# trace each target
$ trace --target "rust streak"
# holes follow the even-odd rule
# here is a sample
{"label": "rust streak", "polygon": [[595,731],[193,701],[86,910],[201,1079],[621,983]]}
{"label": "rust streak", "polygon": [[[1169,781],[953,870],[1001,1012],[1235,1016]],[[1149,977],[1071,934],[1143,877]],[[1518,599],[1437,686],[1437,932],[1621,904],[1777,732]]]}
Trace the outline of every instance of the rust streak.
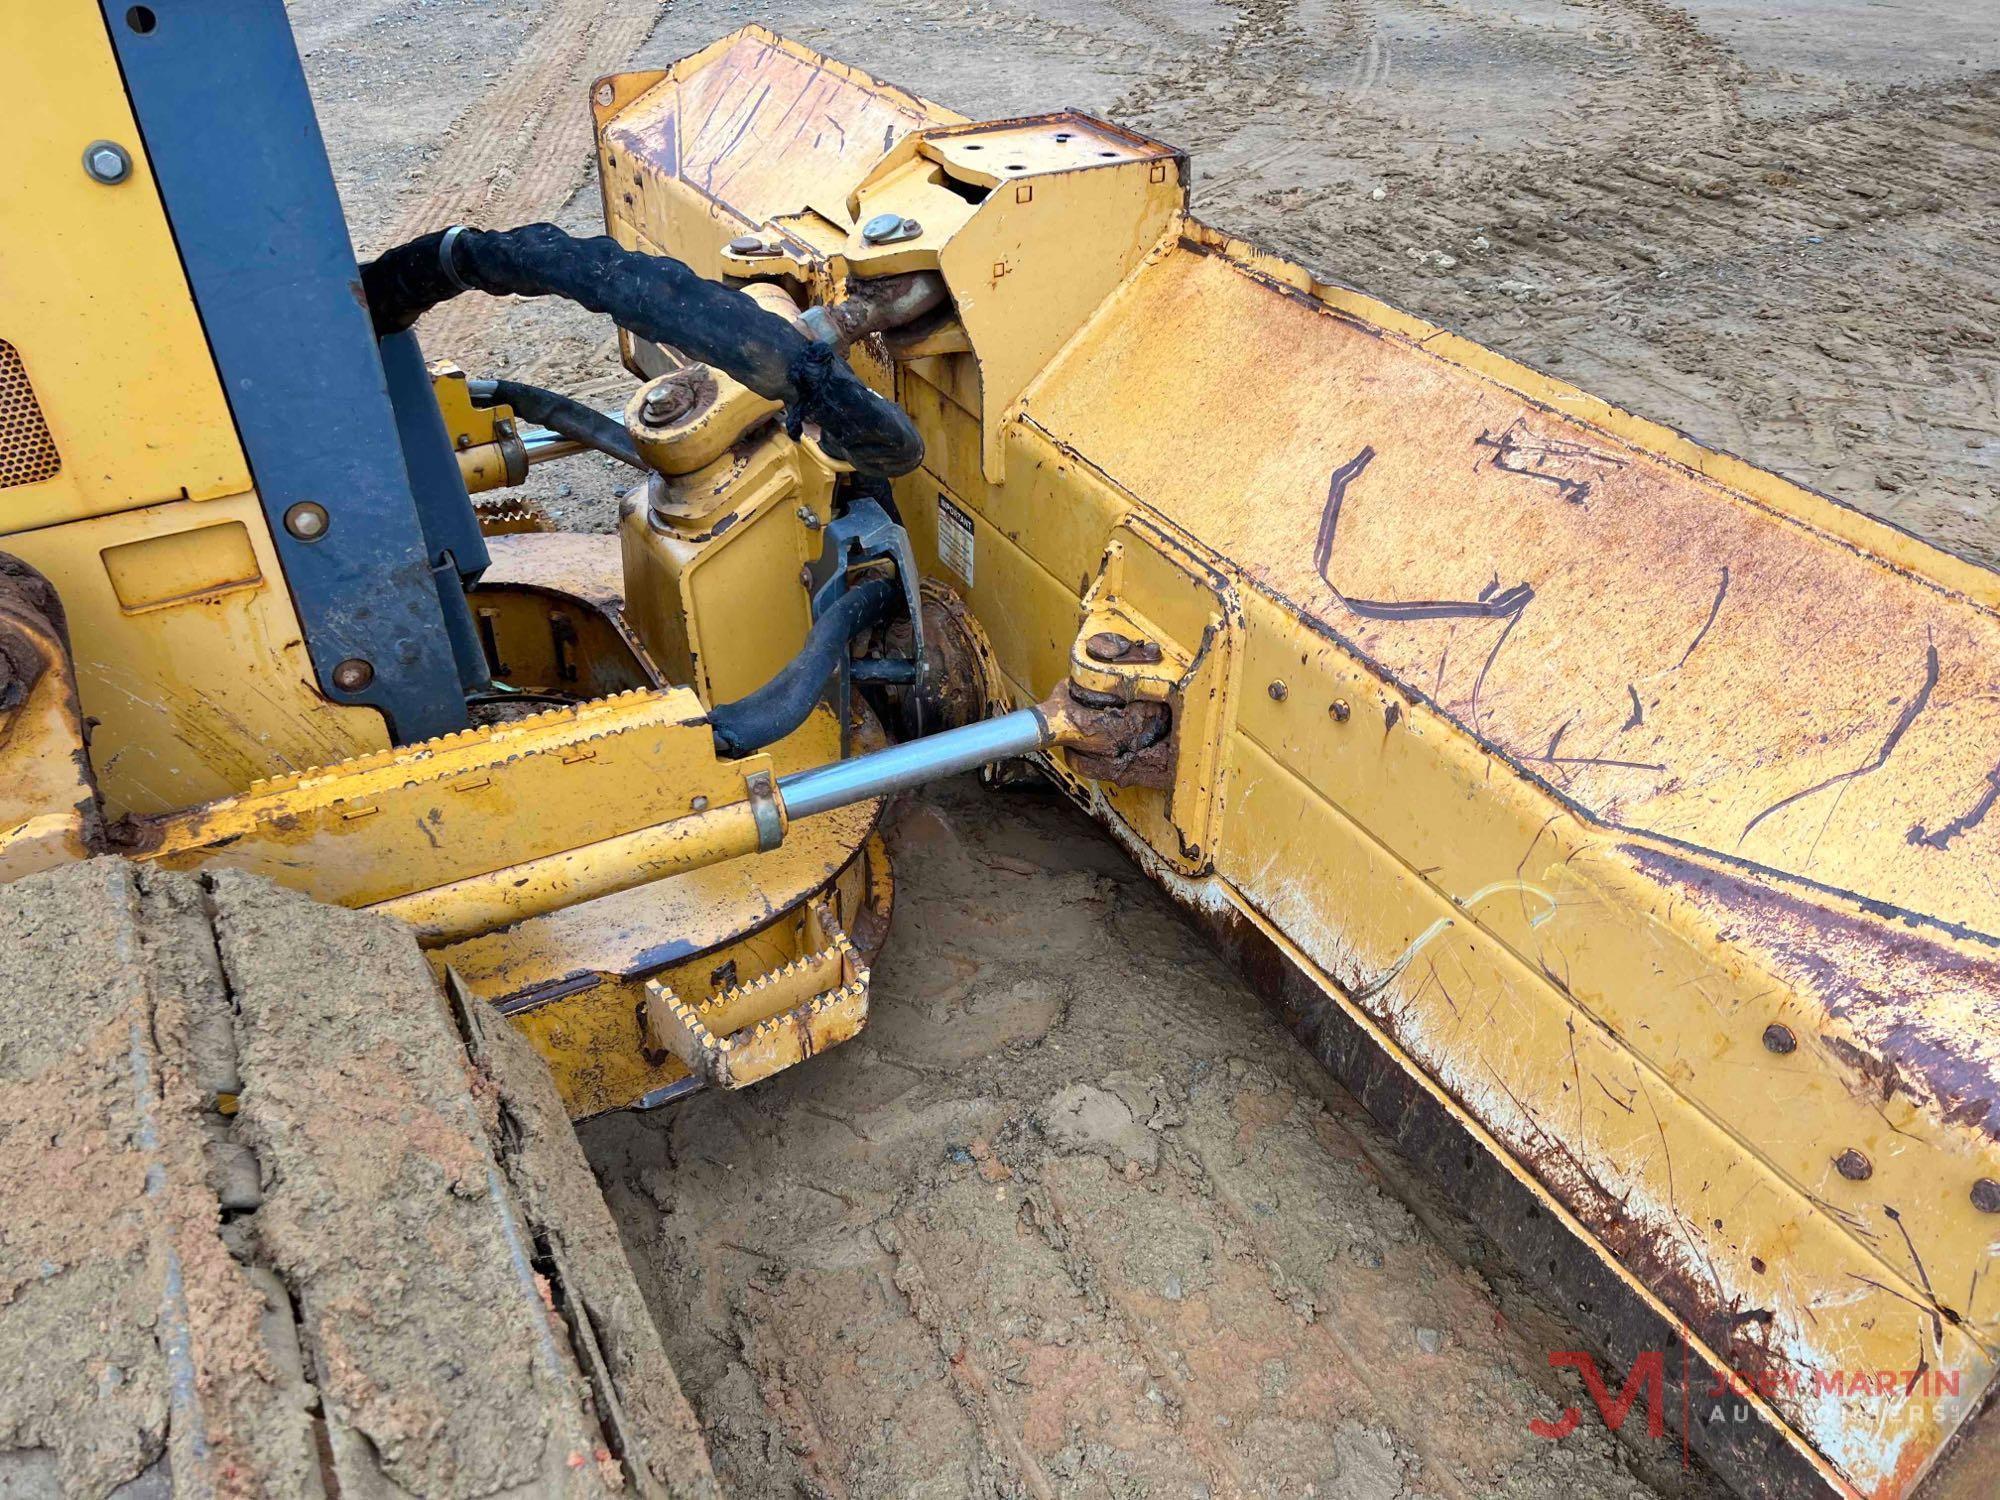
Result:
{"label": "rust streak", "polygon": [[1923,1313],[1932,1321],[1934,1337],[1941,1341],[1942,1333],[1942,1321],[1936,1308],[1918,1300],[1895,1288],[1856,1272],[1847,1272],[1848,1277],[1902,1301]]}
{"label": "rust streak", "polygon": [[1640,762],[1593,756],[1559,756],[1545,754],[1538,756],[1528,756],[1523,759],[1559,766],[1592,766],[1662,772],[1668,768],[1662,763]]}
{"label": "rust streak", "polygon": [[1987,775],[1985,789],[1968,810],[1947,822],[1934,831],[1927,831],[1921,823],[1912,825],[1906,836],[1908,843],[1946,850],[1952,840],[1976,827],[2000,801],[2000,762]]}
{"label": "rust streak", "polygon": [[1475,618],[1508,618],[1512,622],[1535,594],[1531,586],[1523,582],[1496,593],[1489,590],[1476,600],[1426,600],[1394,601],[1353,599],[1342,592],[1329,573],[1339,518],[1349,487],[1365,471],[1376,455],[1372,445],[1364,445],[1356,455],[1333,471],[1315,545],[1314,566],[1340,603],[1352,612],[1366,618],[1393,621]]}
{"label": "rust streak", "polygon": [[1696,649],[1702,642],[1716,621],[1730,585],[1730,569],[1726,564],[1721,566],[1719,584],[1706,620],[1675,665],[1676,669],[1685,665]]}
{"label": "rust streak", "polygon": [[1787,807],[1836,785],[1842,785],[1879,770],[1887,763],[1900,741],[1927,706],[1940,674],[1939,658],[1935,643],[1927,644],[1925,675],[1922,685],[1906,706],[1875,755],[1863,765],[1835,775],[1785,797],[1755,815],[1745,826],[1738,840],[1739,845],[1763,821]]}
{"label": "rust streak", "polygon": [[1909,1253],[1925,1295],[1933,1305],[1932,1316],[1934,1335],[1941,1341],[1942,1334],[1941,1309],[1937,1304],[1936,1295],[1920,1257],[1898,1211],[1891,1206],[1884,1204],[1884,1213],[1896,1225]]}
{"label": "rust streak", "polygon": [[1473,440],[1476,446],[1493,449],[1492,466],[1508,473],[1554,486],[1564,502],[1584,507],[1591,492],[1591,481],[1549,471],[1536,466],[1552,460],[1578,462],[1615,470],[1626,468],[1627,461],[1576,442],[1525,435],[1519,421],[1497,436],[1485,431]]}

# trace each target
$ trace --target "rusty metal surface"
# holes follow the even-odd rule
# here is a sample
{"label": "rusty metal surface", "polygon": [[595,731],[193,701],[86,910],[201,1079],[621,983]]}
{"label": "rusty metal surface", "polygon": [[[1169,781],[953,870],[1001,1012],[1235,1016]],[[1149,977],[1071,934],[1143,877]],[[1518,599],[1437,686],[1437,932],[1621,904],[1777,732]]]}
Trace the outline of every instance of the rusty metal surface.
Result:
{"label": "rusty metal surface", "polygon": [[[1996,1026],[1996,996],[2000,996],[2000,954],[1953,942],[1942,931],[1876,920],[1750,874],[1719,871],[1664,851],[1635,847],[1627,851],[1639,867],[1732,930],[1739,944],[1757,949],[1773,973],[1814,1006],[1812,1038],[1852,1071],[1854,1089],[1888,1102],[1901,1099],[1951,1123],[2000,1141],[2000,1026]],[[1975,1286],[1952,1304],[1970,1317]]]}
{"label": "rusty metal surface", "polygon": [[1054,743],[1063,748],[1069,767],[1082,777],[1118,786],[1163,789],[1171,787],[1176,773],[1170,709],[1165,704],[1143,701],[1122,702],[1113,697],[1091,693],[1067,681],[1039,706],[1052,730]]}
{"label": "rusty metal surface", "polygon": [[[1012,710],[1013,703],[1005,697],[1004,683],[984,631],[955,590],[934,579],[924,579],[920,591],[924,641],[923,679],[912,687],[897,689],[890,695],[900,709],[902,738],[954,728]],[[892,659],[908,660],[914,656],[914,632],[908,619],[894,621],[881,631],[881,653]]]}

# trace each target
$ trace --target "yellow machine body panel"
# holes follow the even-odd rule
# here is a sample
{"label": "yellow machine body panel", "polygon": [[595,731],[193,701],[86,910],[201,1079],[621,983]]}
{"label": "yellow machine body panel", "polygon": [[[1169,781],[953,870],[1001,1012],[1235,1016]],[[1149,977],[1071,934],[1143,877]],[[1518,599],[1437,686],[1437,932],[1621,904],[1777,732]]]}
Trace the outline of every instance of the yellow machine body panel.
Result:
{"label": "yellow machine body panel", "polygon": [[[101,16],[95,6],[13,4],[0,10],[0,51],[10,62],[9,111],[24,127],[14,132],[9,169],[0,179],[0,295],[7,312],[0,338],[14,346],[61,463],[54,474],[24,485],[0,477],[0,532],[16,532],[177,499],[203,500],[246,492],[251,480],[144,152]],[[130,177],[113,185],[94,181],[81,167],[78,147],[95,139],[117,142],[130,154]]]}
{"label": "yellow machine body panel", "polygon": [[[1634,1311],[1604,1336],[1618,1356],[1683,1339],[1699,1381],[1728,1380],[1763,1436],[1701,1428],[1690,1439],[1761,1492],[1911,1493],[1994,1385],[2000,1325],[2000,745],[2000,579],[1855,512],[1233,240],[1187,216],[1179,155],[1073,113],[981,125],[937,124],[888,141],[835,216],[791,173],[754,158],[789,148],[769,70],[797,68],[801,50],[752,28],[663,74],[616,81],[600,120],[610,219],[618,236],[739,277],[787,277],[831,301],[858,276],[941,273],[955,316],[894,364],[895,390],[925,435],[926,467],[897,483],[897,502],[928,573],[966,596],[1019,703],[1069,682],[1173,708],[1172,784],[1103,786],[1050,755],[1050,766],[1155,876],[1271,986],[1334,1071],[1491,1153],[1516,1219],[1564,1226],[1593,1295]],[[733,144],[697,170],[632,121],[731,99]],[[1083,643],[1104,630],[1159,648],[1138,664],[1090,656]],[[920,233],[877,245],[853,228],[881,211],[919,222]],[[777,263],[726,246],[746,233],[782,250]],[[754,201],[730,202],[711,185],[755,180]],[[1352,1062],[1362,1041],[1387,1071]]]}
{"label": "yellow machine body panel", "polygon": [[199,503],[186,501],[124,510],[0,539],[0,548],[29,563],[55,584],[64,602],[82,707],[92,720],[91,755],[108,813],[153,816],[238,792],[253,782],[387,747],[380,714],[330,703],[312,689],[312,669],[263,515],[252,492]]}
{"label": "yellow machine body panel", "polygon": [[[10,170],[0,176],[0,309],[0,550],[21,558],[54,583],[62,599],[97,780],[108,815],[162,813],[242,790],[252,782],[387,746],[381,714],[328,701],[316,691],[305,643],[100,14],[94,6],[0,6],[0,49],[12,66],[10,108],[35,127],[17,133]],[[77,148],[88,141],[114,141],[129,157],[129,176],[106,184],[87,174]]]}

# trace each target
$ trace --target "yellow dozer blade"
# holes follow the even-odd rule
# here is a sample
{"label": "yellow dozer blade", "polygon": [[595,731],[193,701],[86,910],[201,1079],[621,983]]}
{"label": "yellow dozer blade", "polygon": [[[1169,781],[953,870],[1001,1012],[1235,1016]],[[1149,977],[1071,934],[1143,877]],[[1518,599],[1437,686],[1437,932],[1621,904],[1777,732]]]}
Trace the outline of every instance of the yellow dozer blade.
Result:
{"label": "yellow dozer blade", "polygon": [[[1995,1110],[2000,1001],[2000,578],[1844,507],[1235,240],[1189,217],[1182,155],[1077,111],[977,124],[752,27],[666,70],[603,79],[594,93],[608,224],[619,241],[835,304],[872,279],[927,272],[946,284],[943,313],[850,352],[921,424],[929,458],[895,493],[925,570],[969,600],[1018,703],[1071,683],[1171,708],[1168,772],[1114,787],[1051,753],[1051,770],[1263,984],[1316,1053],[1597,1337],[1609,1384],[1662,1381],[1671,1433],[1747,1493],[1903,1495],[1980,1457],[1947,1453],[1991,1394],[2000,1326],[2000,1110]],[[655,350],[627,341],[634,368],[660,369]]]}

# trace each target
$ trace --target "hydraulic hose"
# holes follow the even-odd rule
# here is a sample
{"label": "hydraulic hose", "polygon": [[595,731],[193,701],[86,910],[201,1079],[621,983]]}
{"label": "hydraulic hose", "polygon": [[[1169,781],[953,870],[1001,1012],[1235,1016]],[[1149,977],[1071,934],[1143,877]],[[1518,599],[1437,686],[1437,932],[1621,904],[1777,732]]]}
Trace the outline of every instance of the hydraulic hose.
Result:
{"label": "hydraulic hose", "polygon": [[763,396],[786,403],[788,432],[796,439],[808,420],[819,425],[821,444],[831,456],[851,462],[864,474],[897,475],[918,466],[923,441],[906,413],[868,388],[831,346],[816,342],[742,293],[705,279],[677,260],[624,249],[609,237],[575,238],[553,224],[541,223],[499,232],[457,227],[429,234],[390,250],[362,269],[363,284],[378,337],[409,328],[426,310],[465,291],[524,296],[556,295],[608,316],[637,336],[663,343],[730,375]]}
{"label": "hydraulic hose", "polygon": [[855,634],[885,618],[903,595],[900,586],[890,579],[873,579],[843,595],[815,621],[800,652],[762,687],[731,703],[717,706],[709,716],[717,753],[728,758],[748,755],[786,736],[806,720],[819,700],[821,691]]}
{"label": "hydraulic hose", "polygon": [[470,399],[477,406],[507,405],[517,416],[639,469],[645,466],[624,424],[573,398],[539,387],[502,379],[475,379],[467,382]]}

